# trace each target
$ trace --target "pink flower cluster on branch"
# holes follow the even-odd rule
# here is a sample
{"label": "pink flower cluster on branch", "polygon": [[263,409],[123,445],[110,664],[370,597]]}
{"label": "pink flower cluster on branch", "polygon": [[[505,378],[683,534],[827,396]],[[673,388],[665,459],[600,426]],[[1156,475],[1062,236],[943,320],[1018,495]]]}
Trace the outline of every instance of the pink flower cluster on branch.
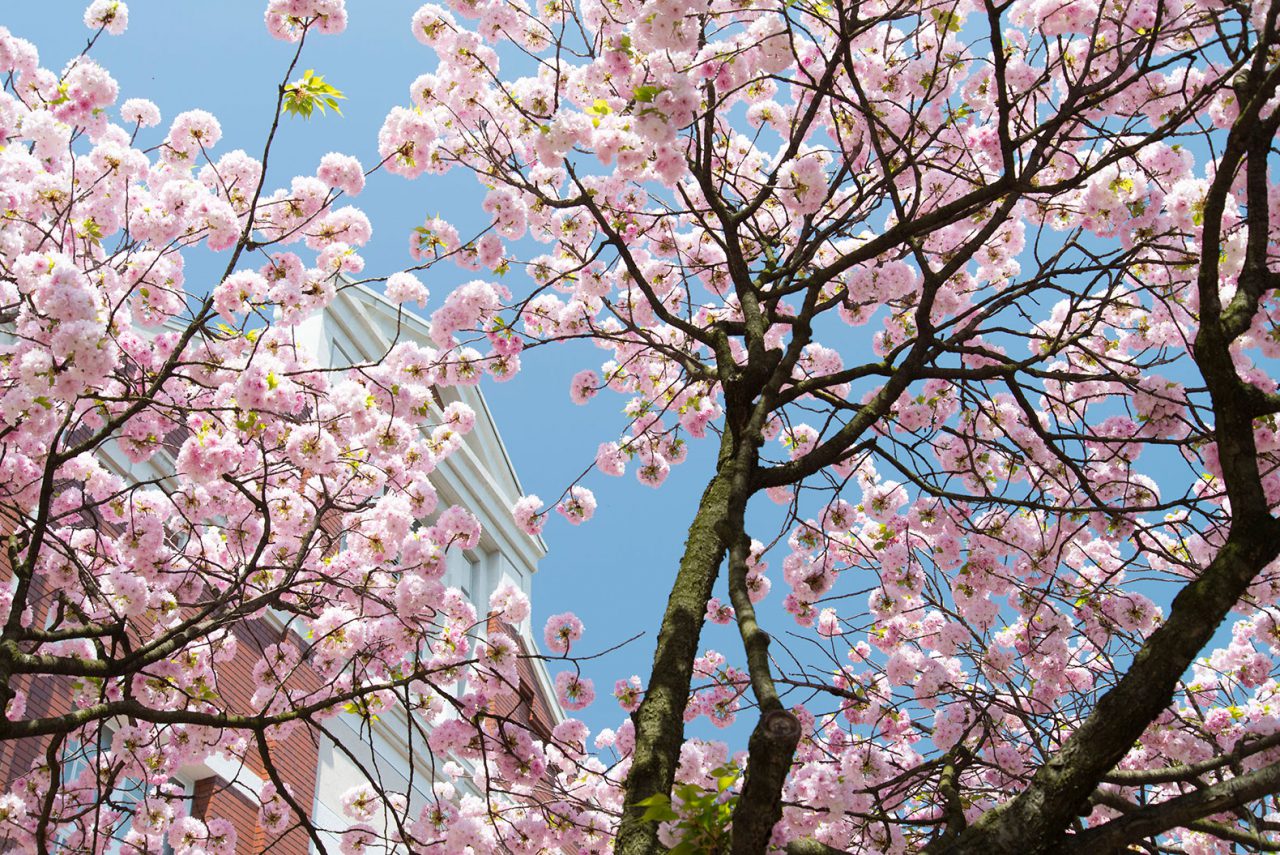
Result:
{"label": "pink flower cluster on branch", "polygon": [[[24,850],[232,853],[250,832],[214,815],[199,817],[176,777],[205,763],[230,762],[261,778],[259,821],[268,846],[316,834],[308,815],[313,794],[294,791],[300,759],[339,717],[401,717],[426,730],[443,768],[429,804],[372,776],[344,796],[343,852],[393,843],[416,851],[497,841],[490,805],[528,824],[534,788],[575,780],[586,736],[566,728],[564,745],[502,706],[522,690],[521,660],[535,655],[507,632],[530,618],[528,595],[510,583],[496,589],[483,615],[462,589],[445,584],[450,554],[480,548],[481,523],[470,510],[441,502],[431,479],[476,426],[477,412],[460,399],[443,404],[440,391],[476,380],[446,330],[474,326],[507,292],[487,286],[474,301],[461,293],[437,310],[439,350],[426,337],[406,338],[345,368],[320,360],[307,324],[355,283],[373,227],[366,213],[342,202],[365,187],[366,169],[350,154],[328,152],[313,173],[270,184],[262,161],[226,145],[218,118],[200,109],[181,111],[166,128],[154,103],[133,97],[117,107],[119,87],[106,69],[84,54],[57,73],[41,67],[35,47],[0,27],[0,199],[0,513],[5,541],[0,739],[24,748],[8,757],[0,802],[0,848]],[[266,29],[301,50],[305,37],[342,32],[348,19],[343,0],[271,0]],[[94,1],[83,16],[94,38],[124,33],[130,14],[124,2]],[[420,277],[406,270],[386,277],[388,301],[425,305],[429,294]],[[205,252],[225,270],[212,284],[187,278],[188,260]],[[575,678],[563,687],[566,707],[580,709],[592,701],[591,681]],[[595,507],[590,491],[580,487],[560,508],[579,522]],[[485,799],[458,795],[448,782],[464,775],[487,784]],[[558,635],[562,655],[583,630],[576,621]],[[566,804],[605,802],[565,790]]]}
{"label": "pink flower cluster on branch", "polygon": [[[715,463],[672,588],[650,680],[615,691],[649,728],[627,736],[645,761],[627,769],[619,848],[761,851],[793,842],[850,851],[1015,851],[1019,832],[1048,847],[1092,838],[1202,851],[1273,846],[1272,818],[1257,801],[1233,816],[1177,813],[1188,778],[1160,782],[1161,750],[1191,769],[1221,754],[1218,731],[1246,741],[1267,736],[1277,667],[1262,641],[1207,648],[1213,627],[1235,609],[1239,636],[1275,606],[1275,507],[1280,498],[1274,360],[1280,210],[1270,170],[1276,125],[1276,4],[922,3],[583,3],[424,5],[411,28],[436,59],[384,123],[379,145],[407,177],[460,169],[476,176],[489,258],[527,277],[463,286],[436,317],[436,345],[504,377],[535,347],[587,338],[607,353],[599,364],[573,366],[568,398],[577,405],[610,392],[624,396],[625,427],[597,447],[591,469],[660,487],[697,439],[713,442]],[[759,736],[787,715],[795,740],[737,760],[765,789],[727,784],[722,839],[703,838],[686,784],[718,785],[665,735],[700,715],[725,725],[755,702]],[[770,604],[765,548],[746,531],[747,504],[759,492],[777,502],[780,603]],[[1147,705],[1088,763],[1078,749],[1123,695]],[[1180,608],[1172,593],[1208,573],[1240,579],[1228,604]],[[697,646],[704,622],[736,624],[746,670]],[[532,495],[514,508],[522,529],[541,532],[548,513]],[[591,472],[555,506],[574,525],[591,513],[578,499]],[[1139,805],[1168,803],[1152,831],[1123,816]],[[1202,652],[1169,654],[1172,632],[1195,634]],[[782,647],[779,606],[807,641]],[[423,229],[452,247],[457,232],[436,220]],[[641,820],[656,803],[672,806],[679,819]],[[1248,568],[1223,567],[1247,539]],[[1265,772],[1275,754],[1259,748],[1249,768]],[[1053,790],[1061,762],[1070,793]]]}
{"label": "pink flower cluster on branch", "polygon": [[[30,44],[1,30],[0,271],[0,507],[12,576],[0,649],[0,737],[46,740],[29,774],[2,797],[3,832],[21,848],[121,835],[135,849],[229,851],[237,842],[225,825],[188,816],[165,782],[184,764],[222,753],[263,769],[262,827],[310,823],[273,765],[272,747],[337,715],[406,717],[439,763],[429,794],[399,792],[369,775],[344,797],[343,849],[473,850],[962,852],[1275,849],[1280,740],[1275,739],[1280,396],[1271,363],[1280,352],[1280,199],[1271,170],[1279,121],[1278,3],[735,2],[481,0],[420,7],[409,27],[433,61],[373,135],[379,167],[406,179],[458,170],[475,175],[485,228],[470,239],[436,216],[408,235],[415,268],[386,278],[394,305],[428,303],[422,271],[447,258],[472,274],[432,309],[429,340],[401,340],[379,360],[336,371],[302,347],[299,329],[362,272],[372,221],[340,198],[360,193],[367,173],[354,156],[325,154],[315,172],[267,187],[262,162],[224,145],[216,117],[189,109],[162,131],[154,103],[120,97],[112,76],[87,55],[52,73]],[[715,460],[678,564],[650,675],[615,682],[614,697],[635,718],[595,735],[572,718],[545,732],[501,706],[531,653],[498,629],[529,620],[528,598],[512,586],[493,591],[486,615],[447,579],[449,550],[478,548],[483,534],[471,510],[441,504],[429,476],[462,446],[477,414],[457,402],[441,410],[437,390],[512,378],[535,347],[585,339],[605,354],[568,372],[570,401],[622,395],[625,420],[553,505],[525,495],[511,509],[519,529],[536,537],[554,508],[574,526],[595,514],[594,469],[659,488],[702,440]],[[270,0],[266,28],[290,44],[346,28],[341,0]],[[755,720],[747,753],[677,734],[700,717],[719,727]],[[595,685],[574,660],[550,682],[564,709],[589,706]],[[567,611],[545,623],[547,650],[580,659],[583,622]],[[65,679],[71,712],[52,716],[27,702],[30,676]],[[227,261],[209,292],[186,284],[184,253],[199,248]],[[254,690],[239,709],[221,697],[222,673],[250,656]],[[144,802],[123,824],[103,780],[144,779]],[[84,16],[95,37],[125,28],[125,4],[95,1]],[[233,629],[272,620],[282,639],[247,651]],[[734,626],[741,644],[707,651],[699,633],[706,621]],[[775,543],[753,540],[757,493],[771,497]],[[51,775],[52,756],[75,757],[84,771]],[[310,72],[281,92],[323,92]]]}

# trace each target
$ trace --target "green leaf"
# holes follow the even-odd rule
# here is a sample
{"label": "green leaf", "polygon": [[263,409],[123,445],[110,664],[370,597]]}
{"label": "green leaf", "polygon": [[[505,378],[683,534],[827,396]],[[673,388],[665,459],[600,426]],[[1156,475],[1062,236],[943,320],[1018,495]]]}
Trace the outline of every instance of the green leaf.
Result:
{"label": "green leaf", "polygon": [[647,808],[642,817],[642,821],[653,821],[657,822],[672,821],[679,819],[679,815],[671,808],[670,799],[666,794],[658,794],[637,802],[638,805]]}
{"label": "green leaf", "polygon": [[658,94],[663,91],[661,87],[650,85],[642,85],[633,88],[633,99],[638,102],[645,103],[652,103]]}
{"label": "green leaf", "polygon": [[326,111],[326,107],[333,109],[336,114],[343,115],[337,101],[346,97],[341,91],[325,81],[322,75],[315,74],[313,69],[307,69],[300,80],[294,82],[285,87],[283,105],[286,112],[290,114],[310,118],[317,107],[323,115]]}
{"label": "green leaf", "polygon": [[1118,177],[1110,183],[1110,189],[1114,192],[1118,193],[1123,192],[1127,193],[1133,191],[1135,187],[1135,183],[1131,178],[1123,177]]}
{"label": "green leaf", "polygon": [[679,785],[674,788],[674,792],[680,797],[682,801],[689,802],[695,800],[701,792],[703,792],[702,788],[694,784],[687,783]]}
{"label": "green leaf", "polygon": [[933,9],[931,12],[932,16],[939,27],[952,32],[961,32],[961,20],[959,16],[952,12],[946,11],[939,9]]}
{"label": "green leaf", "polygon": [[668,821],[673,821],[679,819],[679,815],[672,809],[668,806],[662,806],[656,805],[647,808],[642,817],[643,821],[663,822]]}
{"label": "green leaf", "polygon": [[92,216],[85,218],[82,222],[79,236],[96,244],[100,245],[103,238],[104,234],[99,223]]}

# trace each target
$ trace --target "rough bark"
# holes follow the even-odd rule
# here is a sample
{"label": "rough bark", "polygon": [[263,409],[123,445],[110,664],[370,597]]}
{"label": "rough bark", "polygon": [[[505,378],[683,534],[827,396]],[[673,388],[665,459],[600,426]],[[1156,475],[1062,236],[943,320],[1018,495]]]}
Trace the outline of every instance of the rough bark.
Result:
{"label": "rough bark", "polygon": [[801,726],[796,715],[788,710],[779,708],[763,711],[751,735],[748,745],[749,760],[745,779],[732,820],[732,855],[759,855],[766,851],[774,826],[782,817],[780,794],[801,735]]}
{"label": "rough bark", "polygon": [[749,675],[760,712],[760,716],[748,742],[748,762],[743,786],[732,816],[731,852],[735,855],[755,855],[766,851],[774,826],[782,817],[781,793],[801,735],[801,727],[796,715],[783,707],[772,678],[768,653],[770,638],[759,626],[746,584],[747,562],[750,546],[749,538],[742,534],[730,550],[729,575],[730,596],[735,609],[739,630],[747,657]]}
{"label": "rough bark", "polygon": [[930,847],[928,852],[965,853],[1026,853],[1051,851],[1103,776],[1125,755],[1153,719],[1170,703],[1178,681],[1260,569],[1280,552],[1280,527],[1274,524],[1233,536],[1198,580],[1186,587],[1175,600],[1168,620],[1150,637],[1124,678],[1101,698],[1092,712],[1057,754],[1038,770],[1026,790],[1013,800],[985,814],[954,841]]}
{"label": "rough bark", "polygon": [[621,855],[636,855],[664,851],[657,839],[657,823],[643,820],[645,798],[671,792],[683,737],[684,712],[687,705],[693,667],[706,608],[727,547],[721,534],[729,509],[733,465],[731,441],[727,435],[723,441],[718,471],[704,492],[689,531],[684,550],[659,631],[650,678],[643,701],[632,717],[637,733],[632,762],[626,783],[622,818],[614,850]]}
{"label": "rough bark", "polygon": [[1274,763],[1257,770],[1169,800],[1137,809],[1098,828],[1073,836],[1064,851],[1081,855],[1121,850],[1128,844],[1177,826],[1189,825],[1199,818],[1228,809],[1277,791],[1280,787],[1280,763]]}
{"label": "rough bark", "polygon": [[[1242,271],[1238,291],[1226,310],[1221,304],[1218,246],[1222,245],[1222,218],[1234,178],[1247,158],[1251,175],[1262,169],[1280,118],[1280,112],[1264,121],[1257,120],[1263,104],[1273,98],[1280,80],[1280,68],[1269,68],[1262,51],[1241,86],[1242,116],[1228,136],[1215,178],[1206,196],[1202,243],[1211,250],[1202,254],[1197,279],[1201,316],[1192,354],[1210,393],[1215,421],[1214,434],[1232,519],[1228,539],[1210,565],[1174,599],[1168,620],[1147,639],[1128,670],[1054,756],[1038,770],[1025,790],[1012,800],[986,813],[954,841],[938,839],[926,851],[953,853],[1027,853],[1055,851],[1066,844],[1064,833],[1100,782],[1173,698],[1177,683],[1263,567],[1280,555],[1280,522],[1272,516],[1261,481],[1253,429],[1254,415],[1229,349],[1246,326],[1238,318],[1253,318],[1270,276],[1265,263],[1268,218],[1265,194],[1250,193],[1249,241],[1258,257]],[[1203,812],[1158,826],[1147,820],[1143,834],[1156,834],[1207,814]],[[1099,836],[1115,822],[1098,828]]]}

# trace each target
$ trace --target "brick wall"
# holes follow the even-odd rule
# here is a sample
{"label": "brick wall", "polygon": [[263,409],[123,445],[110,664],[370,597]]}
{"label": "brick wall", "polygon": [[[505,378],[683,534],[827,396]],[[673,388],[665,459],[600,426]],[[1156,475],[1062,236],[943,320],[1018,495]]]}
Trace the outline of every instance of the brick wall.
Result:
{"label": "brick wall", "polygon": [[[296,726],[283,741],[269,740],[266,759],[256,750],[250,750],[246,767],[263,781],[271,780],[265,764],[268,760],[296,800],[309,814],[314,798],[318,757],[318,745],[312,732],[304,726]],[[237,855],[268,851],[282,855],[305,855],[309,850],[310,838],[302,827],[291,828],[283,837],[268,836],[259,828],[256,802],[247,814],[241,803],[245,798],[237,792],[215,787],[212,799],[202,804],[198,798],[193,803],[193,815],[203,818],[221,816],[233,821],[237,832]],[[230,712],[250,712],[249,699],[257,688],[252,672],[265,647],[284,640],[281,630],[266,619],[255,619],[236,624],[233,629],[237,638],[237,653],[233,660],[219,666],[217,692]],[[288,686],[306,691],[315,690],[320,684],[320,679],[303,661],[294,672]],[[288,643],[302,644],[295,634],[289,633]],[[204,781],[221,780],[207,778],[197,783],[197,796]]]}
{"label": "brick wall", "polygon": [[218,776],[209,776],[196,782],[192,799],[192,815],[202,819],[217,817],[230,820],[236,830],[236,855],[253,855],[267,851],[264,833],[257,823],[258,806],[255,801]]}
{"label": "brick wall", "polygon": [[[259,825],[257,801],[215,774],[195,780],[191,808],[192,815],[202,819],[221,817],[232,821],[237,833],[237,855],[268,852],[284,855],[306,855],[310,848],[310,837],[296,824],[281,836],[267,834]],[[216,692],[228,712],[250,712],[249,699],[257,688],[252,672],[266,647],[284,641],[302,646],[302,641],[266,618],[244,621],[232,627],[238,641],[235,658],[218,666]],[[318,750],[315,732],[301,724],[283,738],[269,742],[267,752],[271,763],[300,806],[310,812],[315,798]],[[497,700],[495,711],[529,727],[538,736],[546,739],[555,723],[552,701],[545,696],[530,659],[521,658],[516,665],[520,680],[519,690]],[[43,717],[63,714],[70,710],[69,678],[22,675],[15,679],[15,688],[28,693],[27,717]],[[43,763],[48,739],[0,740],[0,785],[7,789],[15,780],[29,773],[34,763]],[[321,684],[318,675],[307,666],[305,657],[293,675],[290,687],[309,692]],[[523,658],[530,652],[514,627],[492,618],[487,631],[507,635],[515,641]],[[50,598],[48,590],[42,592],[37,579],[32,598],[37,624],[43,622]],[[251,751],[245,768],[264,781],[270,780],[263,757],[256,751]],[[0,549],[0,579],[10,575]]]}
{"label": "brick wall", "polygon": [[[223,817],[232,821],[237,831],[237,854],[269,852],[285,855],[306,855],[311,839],[301,827],[294,827],[282,836],[268,836],[259,828],[257,803],[215,775],[195,780],[192,815],[203,819]],[[228,712],[250,712],[249,699],[256,687],[252,672],[265,646],[282,641],[282,630],[266,618],[245,621],[233,627],[238,643],[235,659],[218,666],[216,691]],[[276,771],[302,807],[309,812],[313,802],[319,748],[309,729],[300,725],[284,739],[268,743],[268,754]],[[26,717],[35,718],[61,715],[70,711],[70,678],[19,674],[13,682],[15,688],[28,694]],[[0,788],[9,789],[14,781],[30,773],[34,764],[44,765],[49,738],[0,740]],[[320,684],[318,677],[304,662],[297,669],[289,686],[309,691]],[[42,624],[50,599],[37,582],[32,585],[35,621]],[[245,767],[263,781],[269,780],[264,758],[252,750]],[[9,576],[7,561],[0,568],[0,579]],[[291,643],[300,644],[300,639],[290,634]]]}
{"label": "brick wall", "polygon": [[514,627],[495,618],[490,618],[486,627],[490,634],[503,634],[515,641],[519,653],[516,668],[519,679],[518,691],[496,699],[494,705],[496,714],[508,716],[513,720],[528,727],[540,738],[549,739],[555,723],[551,702],[546,696],[534,671],[533,663],[528,657],[530,652],[525,642]]}

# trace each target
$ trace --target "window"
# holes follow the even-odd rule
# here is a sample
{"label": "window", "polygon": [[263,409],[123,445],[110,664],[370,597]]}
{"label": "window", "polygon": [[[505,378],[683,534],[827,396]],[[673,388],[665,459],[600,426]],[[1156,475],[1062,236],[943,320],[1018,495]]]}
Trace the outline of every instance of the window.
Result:
{"label": "window", "polygon": [[[82,835],[109,834],[111,841],[103,851],[108,855],[119,855],[140,811],[151,811],[153,832],[164,840],[160,852],[168,855],[173,851],[166,838],[173,812],[185,805],[189,808],[192,789],[190,782],[176,776],[160,787],[135,778],[118,778],[116,770],[102,760],[110,749],[116,729],[105,725],[100,728],[96,745],[72,741],[63,750],[60,774],[61,790],[67,798],[67,806],[62,812],[61,823],[52,852],[83,851],[97,847],[80,839]],[[103,818],[111,823],[105,830],[100,828]],[[107,811],[118,816],[103,816]],[[141,826],[148,825],[144,816]]]}

